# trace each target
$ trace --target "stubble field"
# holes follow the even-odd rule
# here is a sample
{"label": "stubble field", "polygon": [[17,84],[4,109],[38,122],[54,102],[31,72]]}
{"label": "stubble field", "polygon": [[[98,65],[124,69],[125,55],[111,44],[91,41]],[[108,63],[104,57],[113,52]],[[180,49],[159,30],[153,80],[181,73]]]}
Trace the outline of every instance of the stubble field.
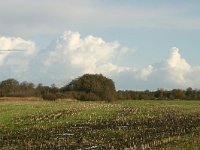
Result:
{"label": "stubble field", "polygon": [[140,100],[118,101],[109,103],[103,102],[81,102],[73,100],[63,100],[51,102],[28,98],[30,99],[16,99],[9,98],[11,99],[0,99],[0,149],[71,149],[140,149],[192,149],[196,150],[200,149],[200,101],[183,101],[175,100],[171,101],[159,100]]}

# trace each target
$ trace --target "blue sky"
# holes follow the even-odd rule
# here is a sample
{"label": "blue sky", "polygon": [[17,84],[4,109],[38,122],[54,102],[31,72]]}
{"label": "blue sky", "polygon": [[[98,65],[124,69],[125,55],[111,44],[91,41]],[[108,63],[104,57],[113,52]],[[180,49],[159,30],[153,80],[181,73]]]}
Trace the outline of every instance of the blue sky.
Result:
{"label": "blue sky", "polygon": [[199,52],[200,46],[200,1],[193,0],[189,1],[185,0],[143,0],[141,1],[135,0],[56,0],[30,1],[32,0],[8,0],[0,2],[0,50],[21,49],[26,50],[26,52],[16,52],[4,51],[0,53],[0,81],[11,77],[22,81],[26,80],[34,83],[55,84],[60,85],[65,84],[74,78],[86,73],[102,73],[114,80],[118,89],[133,89],[138,90],[164,88],[186,88],[190,86],[194,88],[200,88],[200,77],[197,76],[200,72]]}

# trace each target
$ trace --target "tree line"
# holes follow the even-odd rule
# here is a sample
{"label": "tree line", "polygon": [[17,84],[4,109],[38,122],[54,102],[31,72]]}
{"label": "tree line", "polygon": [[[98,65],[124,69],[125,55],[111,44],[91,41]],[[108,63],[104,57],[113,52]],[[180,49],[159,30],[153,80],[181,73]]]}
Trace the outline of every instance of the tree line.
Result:
{"label": "tree line", "polygon": [[114,82],[110,79],[106,77],[101,74],[84,74],[84,75],[73,80],[68,84],[63,87],[59,88],[53,84],[50,86],[46,86],[40,83],[41,84],[36,85],[32,83],[26,81],[20,82],[14,79],[8,79],[0,82],[0,97],[40,97],[46,100],[66,99],[66,98],[82,100],[91,100],[96,101],[103,100],[110,101],[119,99],[120,100],[136,100],[140,99],[149,100],[147,99],[153,100],[155,99],[160,100],[167,99],[174,100],[172,99],[191,100],[200,100],[200,90],[195,89],[195,90],[190,87],[186,89],[175,89],[171,90],[159,89],[155,91],[151,91],[147,90],[143,91],[123,90],[116,91]]}
{"label": "tree line", "polygon": [[151,91],[147,90],[143,91],[134,91],[130,90],[120,91],[122,90],[117,91],[117,98],[120,99],[124,99],[141,100],[141,99],[148,100],[173,100],[177,99],[184,100],[200,100],[200,90],[194,89],[193,89],[190,87],[186,89],[173,89],[171,90],[159,89],[155,91]]}
{"label": "tree line", "polygon": [[114,83],[111,79],[107,78],[101,74],[86,74],[82,76],[73,80],[68,84],[63,87],[59,88],[54,85],[54,84],[50,86],[45,86],[42,84],[35,85],[26,81],[21,83],[14,79],[8,79],[0,82],[0,97],[41,97],[46,100],[52,100],[69,98],[73,99],[84,100],[103,100],[110,101],[115,99],[116,97],[116,92]]}

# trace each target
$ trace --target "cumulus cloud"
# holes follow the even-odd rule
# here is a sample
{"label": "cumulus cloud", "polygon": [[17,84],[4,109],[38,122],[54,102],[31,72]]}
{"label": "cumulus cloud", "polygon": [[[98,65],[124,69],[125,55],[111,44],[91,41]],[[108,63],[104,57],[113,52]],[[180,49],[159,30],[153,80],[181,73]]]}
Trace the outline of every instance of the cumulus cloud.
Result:
{"label": "cumulus cloud", "polygon": [[170,81],[176,82],[180,84],[188,83],[187,82],[191,79],[189,79],[186,77],[189,72],[190,74],[191,68],[191,67],[187,61],[185,59],[181,58],[181,56],[179,52],[179,49],[175,47],[173,47],[171,51],[171,52],[170,56],[166,62],[166,71],[167,71],[169,75],[168,77],[172,80]]}
{"label": "cumulus cloud", "polygon": [[199,85],[200,78],[199,79],[198,75],[200,72],[200,67],[198,66],[192,66],[181,56],[180,51],[178,48],[175,47],[171,48],[171,49],[169,57],[167,59],[157,63],[149,65],[146,67],[139,69],[138,69],[133,72],[128,72],[126,73],[130,75],[128,76],[132,76],[132,83],[136,83],[136,86],[132,86],[136,89],[138,84],[142,85],[143,89],[145,87],[153,89],[161,88],[186,88],[190,86],[194,87],[199,88],[200,84]]}
{"label": "cumulus cloud", "polygon": [[135,75],[137,80],[138,77],[138,79],[146,81],[144,80],[148,80],[147,79],[153,72],[154,67],[151,65],[148,66],[140,70],[136,71],[136,75]]}
{"label": "cumulus cloud", "polygon": [[[72,79],[77,77],[85,73],[101,73],[113,79],[118,89],[139,89],[143,90],[146,89],[169,88],[186,88],[190,86],[196,88],[200,88],[200,80],[199,76],[200,72],[200,66],[193,66],[188,63],[187,60],[182,57],[179,49],[175,47],[171,48],[169,55],[166,59],[161,62],[150,64],[142,68],[138,68],[131,63],[130,66],[124,65],[118,62],[118,57],[120,61],[126,58],[123,56],[131,51],[127,48],[121,46],[119,42],[106,42],[103,38],[90,35],[82,37],[79,32],[65,31],[61,36],[48,47],[45,49],[37,50],[36,44],[31,41],[27,41],[21,38],[11,37],[0,37],[0,49],[4,50],[0,56],[0,66],[1,72],[0,79],[5,79],[11,76],[14,78],[22,80],[27,80],[36,83],[43,82],[41,83],[50,84],[54,83],[63,85]],[[8,51],[13,49],[24,50],[23,51]]]}
{"label": "cumulus cloud", "polygon": [[27,41],[21,38],[17,37],[0,37],[0,62],[1,78],[7,78],[11,76],[20,77],[25,73],[29,71],[29,64],[30,60],[34,58],[34,56],[37,52],[37,49],[35,43],[31,41]]}
{"label": "cumulus cloud", "polygon": [[[36,47],[35,43],[34,43],[31,41],[27,41],[21,38],[17,37],[0,37],[0,50],[2,55],[0,55],[0,65],[2,65],[3,64],[5,59],[9,56],[12,55],[12,54],[14,51],[19,52],[23,52],[23,54],[27,56],[31,55],[36,52]],[[20,51],[17,51],[18,50]]]}
{"label": "cumulus cloud", "polygon": [[43,62],[44,65],[47,69],[48,67],[47,71],[53,67],[54,69],[54,64],[59,64],[64,67],[63,74],[70,74],[67,72],[71,71],[71,75],[75,76],[74,75],[86,73],[101,73],[108,74],[113,71],[119,71],[117,72],[127,69],[117,65],[113,65],[112,61],[116,56],[121,54],[122,53],[127,53],[129,49],[121,47],[119,43],[117,42],[107,42],[102,39],[102,38],[89,35],[85,37],[81,37],[80,33],[76,32],[69,31],[65,31],[63,35],[59,37],[55,43],[54,43],[50,49],[50,50],[46,56],[46,58]]}
{"label": "cumulus cloud", "polygon": [[118,88],[121,89],[129,89],[140,90],[151,89],[155,90],[158,88],[164,88],[168,89],[177,88],[185,88],[189,87],[198,88],[200,87],[200,80],[199,76],[200,72],[200,66],[193,66],[189,64],[186,60],[187,59],[182,58],[181,54],[179,49],[175,47],[172,47],[170,51],[169,56],[164,60],[163,61],[148,65],[146,67],[142,68],[133,68],[123,69],[120,73],[119,71],[118,73],[116,69],[112,74],[112,78],[117,82],[115,82]]}

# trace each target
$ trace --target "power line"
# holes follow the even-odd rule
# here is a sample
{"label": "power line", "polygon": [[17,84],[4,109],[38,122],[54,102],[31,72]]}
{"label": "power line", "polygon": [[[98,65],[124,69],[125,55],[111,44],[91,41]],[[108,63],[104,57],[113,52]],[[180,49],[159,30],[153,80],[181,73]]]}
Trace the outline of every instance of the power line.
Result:
{"label": "power line", "polygon": [[6,54],[6,52],[22,52],[26,50],[18,49],[0,49],[0,56],[2,54]]}
{"label": "power line", "polygon": [[5,51],[3,52],[10,51],[20,51],[18,52],[23,51],[24,51],[26,50],[18,49],[0,49],[0,51]]}

